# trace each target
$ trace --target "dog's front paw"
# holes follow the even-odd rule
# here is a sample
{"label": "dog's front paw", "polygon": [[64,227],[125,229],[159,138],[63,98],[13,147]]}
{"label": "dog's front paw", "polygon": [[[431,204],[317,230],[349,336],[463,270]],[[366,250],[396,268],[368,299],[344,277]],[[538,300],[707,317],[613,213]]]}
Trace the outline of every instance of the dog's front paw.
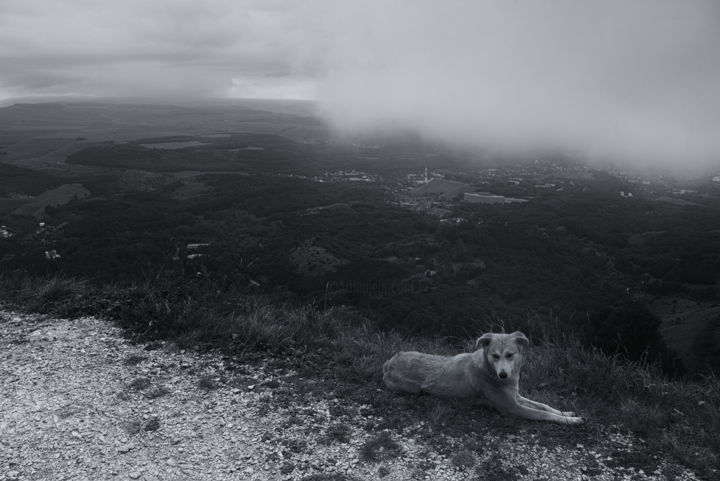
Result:
{"label": "dog's front paw", "polygon": [[570,424],[576,425],[583,424],[585,423],[585,419],[583,417],[573,416],[568,416],[565,418],[567,423]]}

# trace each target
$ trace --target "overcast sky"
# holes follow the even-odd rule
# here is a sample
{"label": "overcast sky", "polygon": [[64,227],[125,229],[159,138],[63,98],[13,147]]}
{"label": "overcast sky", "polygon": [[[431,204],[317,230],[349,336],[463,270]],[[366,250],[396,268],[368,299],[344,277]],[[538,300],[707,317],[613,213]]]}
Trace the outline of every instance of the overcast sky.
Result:
{"label": "overcast sky", "polygon": [[468,144],[522,147],[546,146],[578,149],[598,157],[607,156],[651,164],[720,165],[720,0],[109,0],[0,0],[0,100],[21,96],[66,95],[167,98],[242,97],[319,99],[322,112],[338,130],[351,131],[411,127],[436,138]]}

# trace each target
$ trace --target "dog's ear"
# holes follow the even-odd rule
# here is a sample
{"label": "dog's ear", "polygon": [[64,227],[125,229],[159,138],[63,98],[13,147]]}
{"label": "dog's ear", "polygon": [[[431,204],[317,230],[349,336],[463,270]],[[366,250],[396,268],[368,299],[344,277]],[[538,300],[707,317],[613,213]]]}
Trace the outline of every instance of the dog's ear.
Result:
{"label": "dog's ear", "polygon": [[479,347],[486,347],[492,342],[494,335],[491,333],[486,333],[479,337],[476,341],[476,348]]}
{"label": "dog's ear", "polygon": [[520,331],[516,331],[511,334],[511,338],[519,345],[526,347],[529,345],[529,341],[525,335],[521,332]]}

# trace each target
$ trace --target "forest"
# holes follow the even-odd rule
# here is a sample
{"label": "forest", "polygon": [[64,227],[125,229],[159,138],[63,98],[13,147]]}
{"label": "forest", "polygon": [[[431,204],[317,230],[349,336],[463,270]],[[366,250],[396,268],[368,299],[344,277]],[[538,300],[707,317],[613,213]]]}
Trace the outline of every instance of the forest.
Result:
{"label": "forest", "polygon": [[[639,336],[635,330],[659,333],[660,322],[645,307],[652,297],[679,295],[710,302],[717,300],[720,253],[716,248],[720,231],[707,231],[707,225],[720,225],[718,209],[668,204],[640,198],[630,204],[616,194],[621,181],[605,176],[559,193],[537,195],[526,203],[501,206],[468,204],[458,201],[447,204],[454,222],[447,222],[397,203],[395,187],[385,183],[322,183],[298,176],[216,173],[199,171],[191,180],[204,186],[196,196],[177,195],[187,180],[169,179],[150,189],[134,190],[114,176],[83,179],[92,196],[58,207],[46,207],[42,228],[27,220],[9,216],[2,222],[20,234],[10,239],[0,239],[2,272],[84,279],[97,286],[112,285],[127,288],[163,276],[163,285],[175,286],[168,300],[205,296],[204,292],[225,292],[229,298],[245,295],[271,296],[281,302],[312,303],[325,307],[352,306],[382,329],[422,335],[464,336],[489,323],[526,330],[541,340],[549,322],[576,334],[589,344],[636,359],[650,355],[662,360],[669,371],[679,371],[681,364],[666,347],[660,335]],[[187,169],[184,158],[206,161],[192,148],[174,157],[171,151],[110,145],[85,149],[67,159],[74,163],[92,154],[103,163],[128,167],[133,151],[158,159],[151,167],[164,172],[176,159],[178,169]],[[22,175],[12,176],[12,190],[26,189]],[[37,178],[42,186],[53,185],[49,176]],[[50,249],[58,253],[60,258],[48,259]],[[193,244],[204,244],[198,251],[187,248]],[[109,148],[114,156],[99,155]]]}

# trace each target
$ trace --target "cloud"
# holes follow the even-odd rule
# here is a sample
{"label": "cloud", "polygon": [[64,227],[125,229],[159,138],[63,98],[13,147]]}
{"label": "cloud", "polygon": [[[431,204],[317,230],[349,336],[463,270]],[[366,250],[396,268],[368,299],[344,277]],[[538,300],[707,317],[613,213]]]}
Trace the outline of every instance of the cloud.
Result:
{"label": "cloud", "polygon": [[603,0],[578,2],[574,0],[476,0],[393,2],[370,0],[349,8],[344,4],[333,12],[334,44],[325,61],[326,74],[318,89],[325,117],[341,132],[413,128],[428,136],[464,145],[508,149],[563,148],[582,151],[593,157],[645,165],[676,165],[701,167],[720,164],[720,54],[720,4],[711,0],[674,1],[670,0]]}
{"label": "cloud", "polygon": [[[207,0],[200,2],[193,0],[125,0],[121,2],[105,0],[3,0],[0,9],[0,90],[16,95],[61,94],[74,93],[97,96],[192,97],[222,97],[234,92],[235,81],[252,82],[259,79],[291,76],[298,72],[300,76],[308,77],[300,47],[313,34],[302,27],[309,8],[298,8],[289,0]],[[270,95],[283,93],[265,89]]]}
{"label": "cloud", "polygon": [[417,129],[423,135],[462,146],[512,150],[547,148],[573,149],[593,157],[644,165],[710,166],[720,164],[720,53],[720,4],[715,0],[323,0],[1,0],[0,7],[0,91],[2,97],[48,95],[122,96],[178,99],[238,96],[318,99],[325,118],[339,133]]}

